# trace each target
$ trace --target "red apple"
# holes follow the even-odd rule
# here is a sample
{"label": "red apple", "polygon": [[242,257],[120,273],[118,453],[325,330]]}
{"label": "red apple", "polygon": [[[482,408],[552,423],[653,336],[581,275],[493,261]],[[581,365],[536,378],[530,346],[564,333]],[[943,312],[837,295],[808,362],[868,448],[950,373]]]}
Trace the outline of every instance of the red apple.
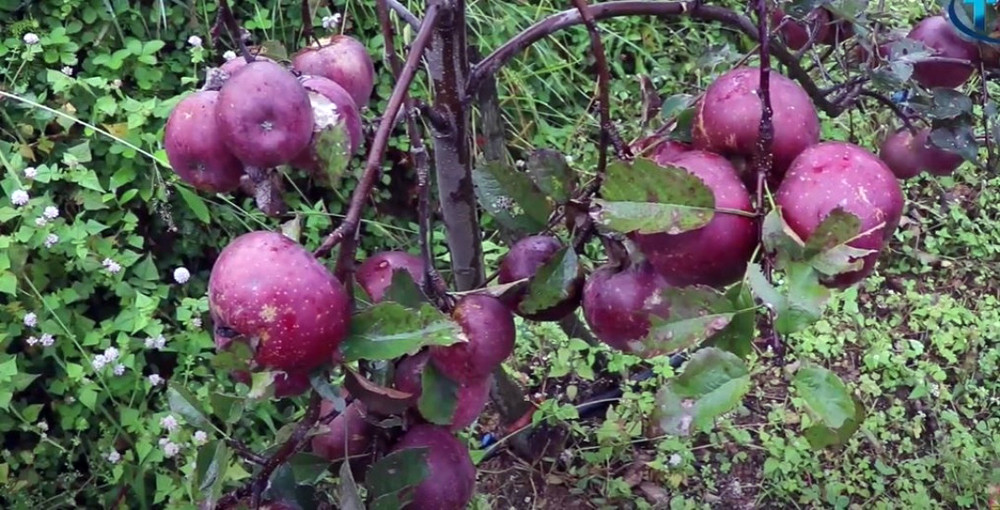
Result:
{"label": "red apple", "polygon": [[[498,274],[498,283],[507,284],[526,278],[532,278],[542,266],[551,260],[564,246],[558,238],[548,235],[537,235],[526,237],[516,242],[502,259]],[[528,319],[538,321],[556,321],[573,312],[579,304],[581,290],[583,283],[582,267],[576,279],[571,283],[569,297],[546,309],[530,313],[520,311],[519,306],[527,295],[526,287],[515,293],[508,295],[507,304],[517,314]]]}
{"label": "red apple", "polygon": [[669,313],[669,306],[662,301],[659,294],[668,284],[646,260],[623,268],[613,265],[606,265],[593,272],[588,278],[584,288],[582,306],[585,320],[596,337],[613,348],[627,352],[637,352],[643,350],[634,343],[639,342],[649,334],[651,313],[666,318]]}
{"label": "red apple", "polygon": [[430,346],[430,353],[432,361],[441,373],[458,383],[468,383],[488,377],[513,351],[516,334],[513,316],[506,306],[497,298],[481,294],[467,294],[460,299],[452,312],[452,317],[460,327],[463,341],[447,346]]}
{"label": "red apple", "polygon": [[358,268],[356,272],[356,280],[374,302],[379,302],[383,299],[385,291],[391,286],[394,270],[405,270],[418,286],[422,286],[424,279],[424,270],[422,258],[405,252],[397,251],[376,253],[364,261]]}
{"label": "red apple", "polygon": [[197,91],[181,100],[172,110],[165,127],[164,146],[168,160],[171,166],[183,180],[200,190],[208,192],[229,192],[238,188],[240,179],[243,173],[243,164],[224,146],[220,132],[216,123],[215,110],[219,95],[217,91]]}
{"label": "red apple", "polygon": [[[961,38],[957,31],[942,14],[923,19],[908,33],[907,38],[923,43],[935,56],[966,60],[977,64],[979,52],[976,45]],[[955,88],[965,83],[974,71],[974,66],[955,63],[922,62],[914,64],[913,78],[923,86],[930,88],[936,87]]]}
{"label": "red apple", "polygon": [[359,110],[363,109],[369,102],[374,88],[375,76],[374,64],[365,46],[358,40],[346,35],[338,35],[319,41],[320,45],[313,45],[302,50],[293,57],[292,62],[293,67],[303,74],[326,77],[342,86],[352,97]]}
{"label": "red apple", "polygon": [[[493,378],[491,375],[485,378],[465,383],[459,383],[456,407],[448,429],[454,432],[467,428],[480,416],[488,401]],[[422,393],[422,376],[424,368],[429,358],[429,354],[426,350],[417,354],[405,357],[397,366],[394,377],[394,385],[396,389],[413,394],[415,403]]]}
{"label": "red apple", "polygon": [[462,443],[445,428],[432,425],[423,424],[414,426],[406,432],[393,448],[393,452],[417,448],[426,448],[426,462],[429,474],[413,491],[410,503],[403,508],[407,510],[464,510],[470,501],[474,492],[476,479],[476,471],[466,446]]}

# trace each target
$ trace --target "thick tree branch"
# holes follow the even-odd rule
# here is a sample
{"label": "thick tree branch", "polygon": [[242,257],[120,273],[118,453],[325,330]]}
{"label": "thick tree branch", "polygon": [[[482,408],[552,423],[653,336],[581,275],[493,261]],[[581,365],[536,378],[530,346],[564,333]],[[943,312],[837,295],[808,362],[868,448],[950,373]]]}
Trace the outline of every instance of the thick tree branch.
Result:
{"label": "thick tree branch", "polygon": [[362,177],[351,198],[345,219],[323,242],[314,252],[315,257],[325,257],[345,236],[353,234],[360,222],[361,213],[376,183],[389,139],[397,116],[420,64],[422,56],[432,37],[440,10],[438,4],[434,3],[428,8],[424,21],[414,40],[406,61],[387,104],[386,110],[380,122],[370,149]]}
{"label": "thick tree branch", "polygon": [[[719,22],[737,29],[759,43],[760,39],[757,26],[747,18],[729,9],[692,2],[632,1],[615,1],[590,5],[589,11],[597,21],[616,17],[642,15],[665,17],[686,15],[698,20]],[[479,83],[485,75],[496,73],[502,66],[536,42],[556,32],[584,22],[579,10],[573,9],[552,15],[528,28],[500,47],[475,66],[470,77],[467,96],[471,97]],[[770,51],[771,55],[787,67],[787,75],[800,83],[819,109],[831,116],[838,116],[845,108],[841,105],[833,104],[825,98],[816,84],[791,53],[779,42],[772,38]]]}

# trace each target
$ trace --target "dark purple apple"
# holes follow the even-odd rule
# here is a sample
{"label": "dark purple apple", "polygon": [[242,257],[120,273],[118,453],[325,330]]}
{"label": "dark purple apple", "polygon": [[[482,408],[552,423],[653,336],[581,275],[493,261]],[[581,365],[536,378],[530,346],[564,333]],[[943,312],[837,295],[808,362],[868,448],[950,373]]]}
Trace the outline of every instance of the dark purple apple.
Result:
{"label": "dark purple apple", "polygon": [[266,231],[254,231],[238,237],[222,250],[211,271],[208,293],[210,311],[221,325],[247,338],[255,354],[254,359],[260,367],[291,372],[305,372],[329,361],[347,333],[350,317],[350,299],[341,282],[306,249],[281,233]]}
{"label": "dark purple apple", "polygon": [[900,128],[886,138],[880,148],[879,156],[899,179],[909,179],[925,171],[934,175],[943,176],[952,174],[963,162],[963,158],[959,155],[933,146],[929,140],[930,128],[920,129],[915,135],[905,128]]}
{"label": "dark purple apple", "polygon": [[[454,432],[464,429],[471,425],[482,412],[489,398],[489,393],[492,382],[492,374],[484,379],[459,384],[456,406],[449,429]],[[422,374],[430,355],[426,350],[417,354],[405,357],[397,366],[394,376],[394,385],[397,389],[414,395],[414,403],[422,393]]]}
{"label": "dark purple apple", "polygon": [[430,353],[432,361],[441,373],[458,383],[477,381],[485,378],[513,352],[516,334],[513,316],[506,306],[497,298],[481,294],[467,294],[460,299],[452,312],[452,318],[460,327],[463,341],[447,346],[430,346]]}
{"label": "dark purple apple", "polygon": [[[523,238],[515,243],[501,261],[498,274],[498,283],[505,284],[526,278],[532,278],[542,266],[552,259],[555,254],[565,246],[557,237],[546,235],[536,235]],[[519,306],[527,295],[526,287],[517,292],[508,294],[506,304],[519,315],[530,320],[539,321],[557,321],[574,311],[579,304],[583,280],[582,268],[578,268],[578,277],[571,283],[569,296],[551,307],[531,313],[526,313],[519,310]]]}
{"label": "dark purple apple", "polygon": [[[808,21],[791,18],[783,24],[780,33],[787,47],[791,50],[797,51],[809,44],[811,31],[815,33],[813,41],[818,42],[826,40],[831,29],[829,11],[822,9],[817,9],[809,14]],[[777,27],[785,16],[785,12],[780,8],[775,8],[771,13],[771,21],[772,27]]]}
{"label": "dark purple apple", "polygon": [[[671,285],[680,286],[699,284],[714,286],[724,286],[734,282],[743,276],[757,242],[757,233],[753,218],[730,213],[717,211],[708,224],[701,228],[677,234],[660,233],[650,234],[629,234],[640,250],[654,267]],[[673,166],[683,168],[703,181],[714,193],[716,207],[753,212],[749,193],[731,164],[726,158],[707,151],[694,150],[686,153],[671,162]]]}
{"label": "dark purple apple", "polygon": [[872,231],[851,241],[848,245],[860,249],[876,251],[864,257],[862,269],[824,279],[824,284],[837,288],[846,288],[860,281],[872,272],[880,252],[898,226],[903,210],[904,198],[900,185],[892,171],[885,163],[868,150],[846,142],[823,142],[807,149],[794,162],[777,192],[775,200],[786,223],[802,240],[806,240],[836,207],[859,217],[861,223],[860,232]]}
{"label": "dark purple apple", "polygon": [[374,63],[365,46],[358,40],[346,35],[336,35],[326,40],[319,40],[320,45],[313,44],[297,53],[292,60],[292,67],[305,75],[323,76],[341,85],[352,97],[359,110],[368,105],[374,88],[375,76]]}
{"label": "dark purple apple", "polygon": [[229,192],[238,188],[244,165],[224,146],[221,135],[216,123],[215,110],[219,97],[219,92],[206,90],[196,92],[184,98],[173,108],[165,126],[164,147],[171,166],[183,180],[200,190],[208,192]]}
{"label": "dark purple apple", "polygon": [[257,60],[246,65],[227,80],[220,90],[216,110],[217,121],[222,138],[227,148],[245,164],[262,168],[269,168],[288,163],[307,147],[312,137],[314,122],[311,103],[307,92],[292,73],[273,61]]}
{"label": "dark purple apple", "polygon": [[337,126],[342,130],[348,144],[346,157],[350,157],[357,152],[363,140],[362,123],[358,109],[350,95],[338,84],[326,78],[317,76],[304,76],[299,78],[307,91],[313,108],[314,126],[314,135],[309,147],[292,161],[292,165],[312,172],[319,172],[321,168],[321,161],[318,156],[316,144],[319,143],[319,132],[331,126]]}
{"label": "dark purple apple", "polygon": [[476,481],[476,470],[466,446],[444,427],[425,424],[419,424],[409,429],[393,447],[393,452],[417,448],[426,448],[426,461],[429,474],[422,482],[415,487],[409,504],[403,507],[406,510],[464,510],[472,498]]}
{"label": "dark purple apple", "polygon": [[394,271],[402,269],[408,272],[418,286],[422,286],[424,279],[424,269],[421,257],[400,251],[379,252],[369,257],[356,269],[356,280],[375,303],[379,302],[383,299],[385,291],[391,286]]}
{"label": "dark purple apple", "polygon": [[[723,74],[708,87],[698,105],[692,128],[693,144],[695,148],[717,153],[730,157],[737,156],[748,160],[756,151],[762,107],[758,94],[759,80],[759,69],[752,67],[739,67]],[[788,166],[803,149],[819,141],[820,126],[816,110],[808,94],[795,82],[772,70],[770,74],[769,87],[773,116],[773,164],[772,177],[775,184],[779,182]]]}
{"label": "dark purple apple", "polygon": [[[942,14],[923,19],[908,33],[907,38],[923,43],[935,56],[966,60],[977,64],[979,53],[976,45],[961,38],[957,31]],[[929,88],[939,87],[954,88],[963,84],[971,77],[975,66],[956,63],[930,62],[920,62],[913,65],[913,78],[923,86]]]}
{"label": "dark purple apple", "polygon": [[651,325],[649,318],[652,312],[665,319],[669,313],[669,306],[661,300],[659,292],[669,285],[646,260],[624,268],[614,265],[606,265],[596,270],[588,277],[583,293],[582,307],[585,320],[596,337],[613,348],[626,352],[640,352],[641,345],[634,344],[647,336]]}
{"label": "dark purple apple", "polygon": [[[372,441],[374,428],[365,418],[366,412],[364,405],[360,400],[354,400],[338,415],[330,422],[328,431],[314,436],[311,440],[311,449],[313,453],[331,462],[336,462],[350,456],[356,456],[365,453]],[[325,416],[333,411],[333,404],[325,399],[320,405],[320,416]]]}

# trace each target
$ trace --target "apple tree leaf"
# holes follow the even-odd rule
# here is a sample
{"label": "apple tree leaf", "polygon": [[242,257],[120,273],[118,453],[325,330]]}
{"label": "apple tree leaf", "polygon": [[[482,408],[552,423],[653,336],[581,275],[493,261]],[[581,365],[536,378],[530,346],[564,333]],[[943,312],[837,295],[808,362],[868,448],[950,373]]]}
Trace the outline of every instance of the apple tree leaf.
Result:
{"label": "apple tree leaf", "polygon": [[803,400],[807,409],[818,422],[831,429],[838,429],[843,426],[845,422],[857,416],[857,410],[851,393],[837,374],[826,368],[812,363],[803,363],[796,372],[793,379],[793,386],[798,394]]}
{"label": "apple tree leaf", "polygon": [[354,315],[351,320],[350,331],[339,347],[344,361],[349,362],[363,359],[372,360],[388,360],[397,358],[405,354],[412,354],[424,346],[435,345],[447,346],[459,341],[459,327],[450,318],[426,302],[417,309],[410,309],[402,304],[390,301],[383,301]]}
{"label": "apple tree leaf", "polygon": [[341,465],[339,472],[340,488],[339,508],[346,510],[366,510],[362,500],[359,489],[355,481],[348,461],[344,461]]}
{"label": "apple tree leaf", "polygon": [[191,425],[201,428],[210,428],[211,425],[205,413],[195,396],[184,387],[170,384],[167,389],[167,394],[168,402],[171,412],[180,415]]}
{"label": "apple tree leaf", "polygon": [[194,492],[201,495],[208,508],[213,508],[221,495],[231,457],[231,451],[224,440],[212,440],[199,448],[196,458]]}
{"label": "apple tree leaf", "polygon": [[489,162],[473,170],[473,180],[477,198],[482,207],[502,225],[511,230],[527,233],[540,232],[545,226],[552,211],[552,205],[543,193],[536,188],[527,175],[501,163]]}
{"label": "apple tree leaf", "polygon": [[750,388],[750,374],[745,362],[735,354],[712,347],[706,347],[696,352],[684,366],[682,373],[657,392],[655,417],[664,433],[685,436],[697,431],[708,431],[717,417],[735,408]]}
{"label": "apple tree leaf", "polygon": [[[323,177],[322,181],[328,187],[333,188],[338,187],[341,179],[347,171],[351,156],[349,135],[343,123],[337,123],[323,128],[318,134],[315,143],[315,160],[318,164]],[[305,150],[313,150],[311,147]]]}
{"label": "apple tree leaf", "polygon": [[423,417],[430,422],[439,425],[449,425],[457,408],[457,401],[459,385],[444,375],[431,363],[426,363],[422,372],[421,387],[421,392],[418,402],[418,409]]}
{"label": "apple tree leaf", "polygon": [[370,496],[369,510],[395,510],[405,507],[412,498],[410,489],[418,485],[430,475],[427,463],[428,447],[404,449],[388,454],[370,467],[367,472],[365,478],[368,484],[368,491]]}
{"label": "apple tree leaf", "polygon": [[526,169],[530,178],[538,188],[558,203],[563,203],[568,201],[576,187],[576,175],[569,166],[567,159],[562,153],[551,149],[539,149],[531,153],[526,162]]}
{"label": "apple tree leaf", "polygon": [[393,270],[391,282],[384,292],[382,302],[390,301],[398,303],[408,308],[415,309],[419,308],[422,304],[429,303],[423,292],[407,270],[399,268]]}
{"label": "apple tree leaf", "polygon": [[712,346],[730,352],[742,358],[746,358],[752,351],[752,343],[755,337],[756,329],[756,307],[750,285],[741,282],[726,291],[725,296],[732,304],[735,310],[740,310],[733,315],[729,323],[723,330],[711,337],[705,342],[705,346]]}
{"label": "apple tree leaf", "polygon": [[413,395],[409,393],[376,384],[353,370],[346,369],[344,384],[349,393],[363,402],[367,409],[377,414],[392,415],[403,412],[413,404]]}
{"label": "apple tree leaf", "polygon": [[979,146],[971,126],[967,124],[958,124],[960,125],[938,127],[933,129],[928,137],[933,145],[946,151],[961,155],[966,161],[977,162],[978,160]]}
{"label": "apple tree leaf", "polygon": [[580,268],[577,253],[570,247],[563,247],[552,256],[545,264],[540,267],[528,285],[527,293],[519,305],[519,310],[523,313],[531,314],[548,309],[569,297],[578,278]]}
{"label": "apple tree leaf", "polygon": [[687,287],[666,287],[660,290],[660,300],[668,304],[669,312],[666,317],[653,313],[649,315],[650,329],[646,337],[639,342],[631,345],[637,355],[648,357],[672,354],[695,346],[724,330],[738,311],[726,296],[711,288],[702,286],[691,286]]}
{"label": "apple tree leaf", "polygon": [[818,423],[811,426],[803,433],[813,449],[818,450],[831,446],[840,446],[845,445],[853,434],[858,430],[865,419],[866,415],[865,409],[863,403],[856,397],[853,398],[855,411],[855,415],[845,420],[843,424],[838,428],[831,428],[822,423]]}

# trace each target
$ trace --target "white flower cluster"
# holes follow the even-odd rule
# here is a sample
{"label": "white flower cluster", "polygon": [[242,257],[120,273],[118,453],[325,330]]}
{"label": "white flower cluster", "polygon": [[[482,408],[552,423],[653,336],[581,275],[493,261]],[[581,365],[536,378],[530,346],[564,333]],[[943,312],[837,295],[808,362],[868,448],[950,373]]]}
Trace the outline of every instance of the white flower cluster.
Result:
{"label": "white flower cluster", "polygon": [[163,450],[165,456],[169,458],[174,456],[178,453],[180,449],[180,445],[173,442],[168,438],[161,438],[159,441],[159,445]]}
{"label": "white flower cluster", "polygon": [[149,336],[145,341],[145,347],[148,349],[164,350],[163,349],[166,343],[166,338],[162,334],[154,338]]}
{"label": "white flower cluster", "polygon": [[14,191],[11,195],[11,200],[12,204],[18,207],[26,205],[29,202],[30,198],[27,192],[23,189],[19,189]]}
{"label": "white flower cluster", "polygon": [[173,275],[175,281],[179,284],[185,284],[190,278],[190,274],[189,270],[184,267],[179,267],[174,270]]}
{"label": "white flower cluster", "polygon": [[[95,371],[99,371],[108,365],[114,364],[120,356],[120,351],[114,347],[108,347],[103,353],[96,356],[92,361],[92,365]],[[113,370],[116,375],[122,375],[125,369],[124,365],[120,364],[115,364]]]}
{"label": "white flower cluster", "polygon": [[24,169],[24,176],[28,179],[34,179],[37,175],[37,169],[34,167],[28,167]]}
{"label": "white flower cluster", "polygon": [[329,16],[324,16],[322,19],[322,24],[323,28],[327,30],[331,30],[341,24],[342,16],[339,12]]}
{"label": "white flower cluster", "polygon": [[54,339],[53,335],[46,333],[41,336],[41,339],[34,336],[29,337],[26,341],[30,347],[39,344],[45,347],[51,347],[54,343]]}
{"label": "white flower cluster", "polygon": [[147,378],[151,385],[156,386],[163,383],[163,381],[162,377],[157,374],[151,374]]}
{"label": "white flower cluster", "polygon": [[35,45],[39,43],[40,39],[38,35],[34,33],[29,32],[24,34],[23,38],[23,42],[27,45]]}
{"label": "white flower cluster", "polygon": [[46,238],[44,244],[46,248],[50,248],[59,242],[59,236],[53,233],[49,233]]}
{"label": "white flower cluster", "polygon": [[203,41],[200,37],[196,35],[193,35],[188,38],[187,42],[192,46],[198,48],[202,47]]}
{"label": "white flower cluster", "polygon": [[26,327],[32,328],[37,325],[37,316],[34,312],[30,312],[25,314],[23,318],[23,322]]}
{"label": "white flower cluster", "polygon": [[116,274],[122,269],[120,264],[109,258],[105,258],[102,264],[106,270],[112,274]]}
{"label": "white flower cluster", "polygon": [[227,61],[233,60],[233,59],[237,58],[237,54],[233,51],[232,50],[228,50],[223,54],[223,58]]}

